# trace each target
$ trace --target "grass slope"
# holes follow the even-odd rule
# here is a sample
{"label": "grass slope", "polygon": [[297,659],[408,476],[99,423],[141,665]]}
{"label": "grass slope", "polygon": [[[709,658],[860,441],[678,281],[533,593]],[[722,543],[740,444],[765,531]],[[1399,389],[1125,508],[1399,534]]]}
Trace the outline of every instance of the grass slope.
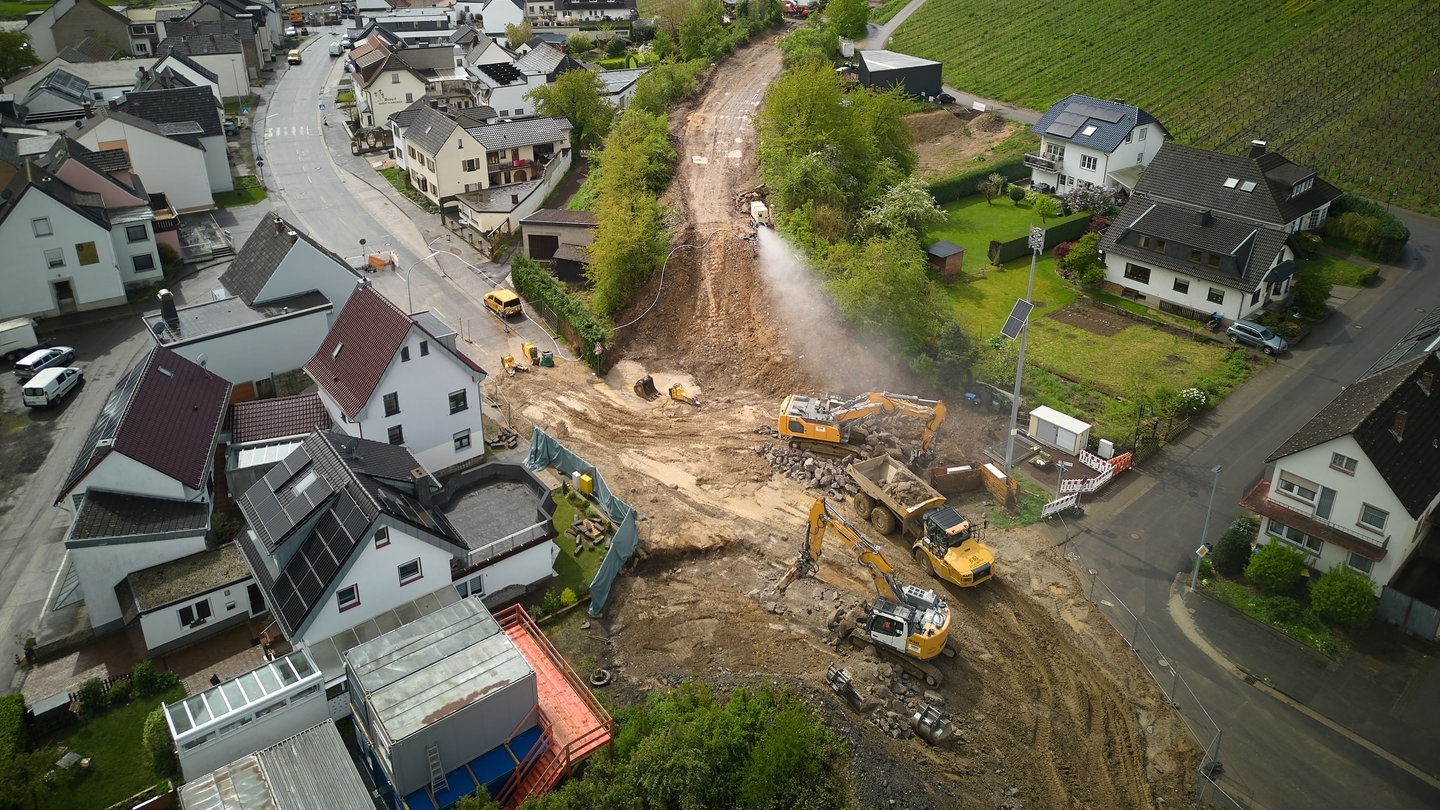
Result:
{"label": "grass slope", "polygon": [[951,87],[1041,110],[1073,92],[1104,98],[1122,97],[1157,116],[1178,142],[1239,155],[1251,139],[1262,139],[1296,163],[1317,168],[1324,178],[1342,188],[1384,202],[1394,190],[1396,205],[1440,215],[1440,199],[1420,179],[1440,176],[1440,152],[1416,147],[1440,141],[1440,116],[1435,116],[1433,100],[1440,91],[1440,60],[1435,54],[1436,26],[1434,0],[1354,0],[1342,3],[1303,0],[1257,3],[1234,0],[1159,0],[1139,4],[1106,0],[1054,0],[1039,7],[1028,0],[929,0],[895,32],[891,49],[944,62],[944,78]]}

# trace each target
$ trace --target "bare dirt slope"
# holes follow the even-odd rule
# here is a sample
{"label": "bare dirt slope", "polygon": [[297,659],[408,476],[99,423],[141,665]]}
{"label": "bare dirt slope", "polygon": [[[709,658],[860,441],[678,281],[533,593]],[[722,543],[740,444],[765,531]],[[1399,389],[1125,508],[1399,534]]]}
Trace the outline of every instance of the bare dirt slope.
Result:
{"label": "bare dirt slope", "polygon": [[[695,107],[671,116],[681,166],[667,199],[682,248],[625,318],[617,339],[618,363],[604,379],[573,363],[494,380],[494,395],[511,406],[517,429],[539,426],[599,467],[609,487],[641,512],[642,553],[619,580],[603,617],[586,628],[557,631],[556,643],[577,661],[613,668],[617,698],[631,699],[691,676],[725,687],[771,677],[796,686],[853,744],[852,768],[860,807],[930,807],[1127,808],[1180,806],[1188,794],[1197,753],[1176,716],[1108,624],[1087,602],[1082,585],[1045,528],[988,532],[1001,574],[973,592],[950,589],[918,569],[895,539],[880,541],[905,582],[940,588],[952,606],[957,659],[941,662],[948,680],[935,691],[860,651],[831,645],[830,619],[873,595],[869,582],[842,550],[828,548],[819,578],[799,581],[781,596],[772,587],[797,556],[814,493],[775,471],[755,449],[773,441],[755,428],[773,424],[780,396],[792,392],[912,390],[902,361],[870,355],[870,343],[831,328],[815,350],[814,327],[793,331],[785,302],[775,300],[734,194],[756,185],[753,114],[781,65],[774,41],[764,41],[734,55],[715,70]],[[955,408],[947,425],[940,458],[974,458],[987,439],[1003,435],[1003,421]],[[956,739],[936,749],[906,735],[905,718],[924,700],[940,705],[961,730]],[[863,716],[836,699],[823,680],[830,662],[847,667],[872,709]],[[701,407],[635,396],[630,384],[649,372],[662,392],[677,380],[702,399]],[[973,515],[991,507],[977,499],[960,505]]]}

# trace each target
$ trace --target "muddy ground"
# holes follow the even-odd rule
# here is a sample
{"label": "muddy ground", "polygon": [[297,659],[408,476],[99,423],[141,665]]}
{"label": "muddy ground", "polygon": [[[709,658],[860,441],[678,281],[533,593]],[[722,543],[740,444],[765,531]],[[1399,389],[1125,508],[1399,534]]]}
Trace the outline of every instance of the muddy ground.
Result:
{"label": "muddy ground", "polygon": [[[846,554],[829,550],[819,575],[778,594],[772,588],[796,558],[814,493],[773,470],[756,449],[774,440],[756,430],[772,424],[785,393],[892,391],[927,394],[900,360],[875,354],[876,342],[842,329],[802,275],[779,273],[770,233],[757,244],[735,194],[757,185],[753,115],[781,64],[773,41],[764,41],[730,57],[711,75],[696,103],[671,115],[681,167],[665,199],[681,248],[618,322],[615,367],[602,379],[575,363],[492,380],[492,393],[512,406],[512,419],[523,433],[537,425],[599,467],[610,489],[641,512],[641,553],[618,581],[604,615],[581,630],[577,621],[556,629],[556,643],[575,660],[614,671],[609,696],[622,703],[693,676],[723,687],[771,679],[796,686],[853,745],[851,768],[861,808],[1135,808],[1183,805],[1190,797],[1198,753],[1187,732],[1116,632],[1085,598],[1085,588],[1047,525],[986,534],[999,559],[999,576],[970,592],[950,587],[919,570],[896,540],[881,541],[904,582],[940,588],[952,607],[957,659],[942,662],[947,682],[932,691],[863,651],[831,645],[830,619],[873,595],[869,580]],[[954,408],[945,426],[940,459],[976,459],[983,448],[1004,435],[1007,417]],[[965,161],[990,142],[961,133],[964,121],[941,111],[918,120],[923,160]],[[904,733],[905,719],[923,700],[940,706],[960,729],[953,741],[934,748]],[[832,662],[848,669],[871,708],[861,715],[834,697],[823,677]],[[662,392],[677,380],[701,399],[701,407],[635,396],[630,385],[648,372]],[[993,505],[975,496],[959,504],[971,515],[986,515]]]}

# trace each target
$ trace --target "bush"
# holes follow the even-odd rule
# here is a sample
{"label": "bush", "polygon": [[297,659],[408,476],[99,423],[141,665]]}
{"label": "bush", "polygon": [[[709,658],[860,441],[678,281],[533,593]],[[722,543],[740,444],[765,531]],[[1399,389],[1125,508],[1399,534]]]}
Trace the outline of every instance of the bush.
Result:
{"label": "bush", "polygon": [[554,591],[547,591],[540,604],[539,609],[540,613],[544,616],[548,616],[557,612],[561,606],[561,598],[559,594]]}
{"label": "bush", "polygon": [[1377,607],[1370,580],[1342,565],[1338,564],[1322,574],[1311,590],[1310,596],[1312,605],[1318,615],[1322,618],[1348,628],[1357,628],[1367,624]]}
{"label": "bush", "polygon": [[1009,189],[1008,195],[1013,202],[1018,205],[1027,198],[1026,192],[1024,188],[1012,184]]}
{"label": "bush", "polygon": [[163,707],[158,707],[146,717],[142,732],[142,744],[148,756],[152,771],[158,776],[168,776],[174,773],[176,764],[175,751]]}
{"label": "bush", "polygon": [[1327,302],[1333,285],[1319,273],[1303,271],[1297,274],[1293,291],[1294,306],[1304,315],[1315,316],[1323,314],[1327,308]]}
{"label": "bush", "polygon": [[623,37],[613,36],[607,42],[605,48],[606,55],[612,58],[620,57],[624,55],[628,48],[628,43]]}
{"label": "bush", "polygon": [[77,698],[82,715],[94,715],[106,707],[106,691],[103,682],[100,678],[93,677],[82,683],[77,693]]}
{"label": "bush", "polygon": [[1238,519],[1231,524],[1215,545],[1213,557],[1215,568],[1221,575],[1232,579],[1240,576],[1244,571],[1252,555],[1252,548],[1251,544],[1257,529],[1255,518],[1247,516]]}
{"label": "bush", "polygon": [[1076,243],[1072,241],[1058,243],[1052,250],[1052,258],[1063,265],[1063,262],[1066,257],[1074,248]]}
{"label": "bush", "polygon": [[1305,613],[1304,607],[1294,598],[1284,595],[1271,597],[1265,601],[1263,608],[1264,615],[1273,623],[1292,624],[1301,620]]}
{"label": "bush", "polygon": [[132,671],[132,683],[135,694],[141,697],[149,697],[159,693],[161,689],[159,675],[156,671],[152,662],[144,661],[135,665]]}
{"label": "bush", "polygon": [[569,607],[577,603],[578,597],[574,590],[567,587],[560,593],[559,602],[562,607]]}
{"label": "bush", "polygon": [[114,683],[110,688],[107,698],[109,706],[120,706],[127,703],[131,700],[133,692],[133,687],[130,679],[123,679]]}
{"label": "bush", "polygon": [[1269,543],[1253,555],[1245,571],[1246,577],[1262,589],[1273,594],[1288,590],[1298,582],[1305,570],[1305,556],[1300,552],[1273,539]]}
{"label": "bush", "polygon": [[23,694],[16,693],[0,697],[0,762],[7,762],[27,750],[29,745],[27,729],[25,722],[25,706]]}

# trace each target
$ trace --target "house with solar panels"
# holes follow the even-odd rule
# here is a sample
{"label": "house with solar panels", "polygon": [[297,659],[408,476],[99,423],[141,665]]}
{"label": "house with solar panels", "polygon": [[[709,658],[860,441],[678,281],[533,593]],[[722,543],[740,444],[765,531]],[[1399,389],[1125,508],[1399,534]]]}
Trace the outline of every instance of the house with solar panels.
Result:
{"label": "house with solar panels", "polygon": [[1073,93],[1049,108],[1032,129],[1041,139],[1039,150],[1024,156],[1025,165],[1031,167],[1031,183],[1039,190],[1054,193],[1064,193],[1086,184],[1133,191],[1143,169],[1155,155],[1169,133],[1154,116],[1140,108],[1117,99],[1107,101]]}
{"label": "house with solar panels", "polygon": [[1203,321],[1214,312],[1229,320],[1247,318],[1266,307],[1288,307],[1297,267],[1290,234],[1323,226],[1330,205],[1342,192],[1318,176],[1314,169],[1297,165],[1267,148],[1264,141],[1254,141],[1244,157],[1167,143],[1154,155],[1130,197],[1100,241],[1106,265],[1104,290],[1156,309]]}
{"label": "house with solar panels", "polygon": [[346,679],[362,757],[389,806],[417,810],[443,810],[482,786],[505,807],[517,806],[528,797],[544,795],[587,758],[613,742],[614,722],[526,613],[518,605],[493,616],[478,600],[466,599],[358,645],[344,653]]}
{"label": "house with solar panels", "polygon": [[[97,633],[120,628],[125,617],[119,592],[128,575],[210,550],[210,521],[215,489],[215,450],[227,411],[230,383],[162,346],[156,346],[118,380],[89,431],[55,501],[71,514],[64,542],[83,593],[90,625]],[[230,616],[249,611],[249,600],[237,598],[227,615],[216,606],[198,623],[194,607],[185,626],[196,631],[210,630]],[[183,604],[167,615],[179,627]]]}

